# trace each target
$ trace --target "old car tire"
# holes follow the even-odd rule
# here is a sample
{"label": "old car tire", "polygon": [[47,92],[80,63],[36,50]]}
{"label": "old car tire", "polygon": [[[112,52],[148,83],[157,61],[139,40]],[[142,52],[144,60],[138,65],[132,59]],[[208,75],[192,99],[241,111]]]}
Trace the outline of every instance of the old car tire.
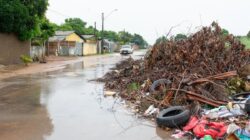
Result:
{"label": "old car tire", "polygon": [[[244,92],[242,93],[236,94],[232,96],[232,99],[235,101],[243,101],[247,99],[250,95],[250,92]],[[239,97],[244,97],[240,99],[239,98]]]}
{"label": "old car tire", "polygon": [[245,110],[249,115],[250,113],[250,99],[247,99],[245,106]]}
{"label": "old car tire", "polygon": [[166,84],[164,85],[171,84],[171,81],[167,79],[160,79],[155,81],[154,81],[150,88],[150,92],[154,92],[159,85],[162,84]]}
{"label": "old car tire", "polygon": [[174,106],[163,110],[160,112],[156,119],[156,122],[158,126],[162,126],[170,128],[176,128],[184,125],[189,121],[190,117],[190,111],[181,106]]}

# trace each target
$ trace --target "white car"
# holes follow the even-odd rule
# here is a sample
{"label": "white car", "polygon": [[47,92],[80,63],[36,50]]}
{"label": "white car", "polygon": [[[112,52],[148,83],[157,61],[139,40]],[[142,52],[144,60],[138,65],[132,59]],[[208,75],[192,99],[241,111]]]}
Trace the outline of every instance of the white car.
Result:
{"label": "white car", "polygon": [[130,45],[123,45],[120,50],[120,54],[132,54],[133,52],[133,47]]}

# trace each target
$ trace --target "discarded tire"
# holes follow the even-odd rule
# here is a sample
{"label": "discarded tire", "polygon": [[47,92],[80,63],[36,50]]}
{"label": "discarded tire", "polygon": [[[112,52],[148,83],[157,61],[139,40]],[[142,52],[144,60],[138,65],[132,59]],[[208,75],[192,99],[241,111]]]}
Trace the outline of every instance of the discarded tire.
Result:
{"label": "discarded tire", "polygon": [[170,128],[176,128],[184,125],[189,121],[190,117],[190,111],[181,106],[172,106],[174,107],[170,107],[161,111],[156,119],[156,122],[158,126],[162,126]]}
{"label": "discarded tire", "polygon": [[248,92],[242,92],[244,93],[240,93],[232,96],[232,99],[235,101],[243,101],[247,99],[250,95],[250,93]]}
{"label": "discarded tire", "polygon": [[250,113],[250,99],[247,99],[245,106],[245,110],[249,115]]}
{"label": "discarded tire", "polygon": [[171,81],[167,79],[161,79],[154,81],[150,88],[150,92],[152,92],[156,91],[156,88],[161,85],[164,85],[171,84]]}

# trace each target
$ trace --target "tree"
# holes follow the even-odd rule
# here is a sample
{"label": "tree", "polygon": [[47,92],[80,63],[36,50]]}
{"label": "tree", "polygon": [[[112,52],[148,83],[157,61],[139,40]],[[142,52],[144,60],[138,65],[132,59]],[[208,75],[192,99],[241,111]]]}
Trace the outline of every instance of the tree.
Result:
{"label": "tree", "polygon": [[63,24],[59,26],[56,28],[56,30],[67,31],[73,30],[72,26],[68,24]]}
{"label": "tree", "polygon": [[156,41],[155,44],[159,44],[165,42],[167,42],[169,40],[165,37],[167,36],[161,36],[163,37],[159,37]]}
{"label": "tree", "polygon": [[40,29],[39,22],[44,16],[47,9],[48,4],[48,0],[0,0],[0,28],[0,32],[5,33],[14,33],[18,36],[20,40],[26,40],[30,39],[38,34]]}
{"label": "tree", "polygon": [[40,20],[39,23],[39,31],[37,31],[37,35],[32,38],[32,44],[43,46],[45,41],[48,40],[49,37],[54,35],[56,27],[57,27],[57,25],[49,22],[49,20],[45,18],[44,18]]}
{"label": "tree", "polygon": [[131,36],[133,35],[128,32],[124,31],[121,31],[119,32],[118,33],[120,45],[121,43],[122,45],[128,43],[130,43],[132,39],[133,36]]}
{"label": "tree", "polygon": [[248,38],[250,38],[250,30],[247,35]]}
{"label": "tree", "polygon": [[40,36],[44,41],[48,39],[49,37],[54,35],[55,31],[55,26],[52,22],[51,24],[48,19],[44,18],[41,20],[40,26],[41,32],[40,31]]}
{"label": "tree", "polygon": [[60,26],[59,29],[62,30],[66,31],[67,30],[73,30],[78,33],[81,34],[85,34],[85,30],[86,22],[85,22],[79,18],[67,18],[69,19],[65,19],[65,23]]}
{"label": "tree", "polygon": [[177,41],[182,40],[187,38],[187,36],[183,34],[177,34],[174,39],[176,40],[174,41]]}
{"label": "tree", "polygon": [[[83,30],[84,34],[95,34],[95,28],[92,26],[87,27],[89,28],[84,28],[84,32]],[[96,31],[97,31],[97,30],[96,29]]]}
{"label": "tree", "polygon": [[104,31],[104,38],[109,40],[112,41],[116,42],[119,41],[119,37],[117,33],[113,31]]}
{"label": "tree", "polygon": [[[88,26],[90,27],[85,26],[88,24],[86,22],[79,18],[70,18],[66,19],[64,24],[60,25],[57,29],[58,30],[67,31],[72,30],[78,33],[79,34],[94,34],[95,32],[95,30],[93,26]],[[96,29],[96,34],[98,34],[98,32]]]}
{"label": "tree", "polygon": [[134,34],[131,40],[132,43],[134,43],[142,48],[144,48],[144,47],[146,44],[146,42],[141,35],[137,34]]}

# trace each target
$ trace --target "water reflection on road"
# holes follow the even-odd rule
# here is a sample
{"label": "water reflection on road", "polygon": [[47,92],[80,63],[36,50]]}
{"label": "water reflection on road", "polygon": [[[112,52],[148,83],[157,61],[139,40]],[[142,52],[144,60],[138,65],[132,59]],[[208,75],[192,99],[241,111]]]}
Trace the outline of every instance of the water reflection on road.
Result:
{"label": "water reflection on road", "polygon": [[[82,140],[80,139],[95,140],[99,139],[106,140],[133,140],[168,139],[161,130],[155,128],[153,123],[138,118],[129,110],[121,99],[110,97],[104,98],[103,93],[103,84],[88,81],[102,76],[119,61],[128,57],[117,55],[108,56],[86,57],[83,62],[68,65],[65,69],[52,72],[43,73],[11,78],[0,82],[0,140]],[[132,56],[139,58],[141,54]]]}

